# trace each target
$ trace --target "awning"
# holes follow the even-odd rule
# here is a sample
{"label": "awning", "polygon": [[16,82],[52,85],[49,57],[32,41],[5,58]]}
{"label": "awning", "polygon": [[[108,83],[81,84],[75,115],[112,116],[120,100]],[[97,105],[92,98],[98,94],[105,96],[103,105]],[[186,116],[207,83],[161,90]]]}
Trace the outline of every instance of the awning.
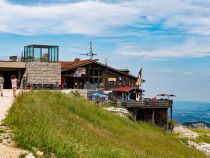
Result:
{"label": "awning", "polygon": [[124,86],[126,87],[119,87],[112,90],[114,92],[128,92],[133,91],[140,92],[144,92],[144,90],[134,87]]}

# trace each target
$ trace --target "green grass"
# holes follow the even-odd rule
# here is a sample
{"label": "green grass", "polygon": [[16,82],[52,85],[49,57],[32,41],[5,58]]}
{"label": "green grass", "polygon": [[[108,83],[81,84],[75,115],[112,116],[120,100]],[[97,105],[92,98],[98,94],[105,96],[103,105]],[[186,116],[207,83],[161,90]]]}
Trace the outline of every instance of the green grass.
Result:
{"label": "green grass", "polygon": [[52,152],[59,158],[93,158],[173,158],[202,158],[207,156],[195,150],[184,145],[172,135],[162,132],[159,128],[146,123],[134,122],[126,118],[121,118],[109,112],[105,111],[98,106],[88,101],[75,97],[71,97],[60,93],[54,92],[38,91],[40,92],[34,92],[24,93],[17,97],[5,121],[6,125],[13,129],[15,133],[15,138],[18,146],[31,150],[34,147],[43,150],[47,156]]}

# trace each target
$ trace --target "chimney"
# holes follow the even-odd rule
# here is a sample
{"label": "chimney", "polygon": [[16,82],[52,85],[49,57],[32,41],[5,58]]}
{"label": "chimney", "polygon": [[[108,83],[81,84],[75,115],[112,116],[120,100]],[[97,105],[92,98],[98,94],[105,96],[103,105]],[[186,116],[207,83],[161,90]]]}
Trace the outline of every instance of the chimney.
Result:
{"label": "chimney", "polygon": [[75,58],[75,62],[79,62],[80,60],[80,58]]}

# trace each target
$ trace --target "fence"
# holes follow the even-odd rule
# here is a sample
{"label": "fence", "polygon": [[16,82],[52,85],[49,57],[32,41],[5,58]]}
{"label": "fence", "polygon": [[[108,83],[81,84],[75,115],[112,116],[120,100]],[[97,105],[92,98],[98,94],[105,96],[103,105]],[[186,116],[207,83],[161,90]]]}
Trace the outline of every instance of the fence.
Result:
{"label": "fence", "polygon": [[0,61],[10,61],[10,62],[23,61],[21,59],[23,58],[19,56],[0,56]]}

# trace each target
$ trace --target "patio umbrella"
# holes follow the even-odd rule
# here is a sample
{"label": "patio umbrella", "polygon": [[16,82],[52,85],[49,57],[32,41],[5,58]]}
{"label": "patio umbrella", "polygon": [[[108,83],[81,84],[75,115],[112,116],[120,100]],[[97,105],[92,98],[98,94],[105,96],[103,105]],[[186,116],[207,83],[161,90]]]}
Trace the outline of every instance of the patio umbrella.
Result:
{"label": "patio umbrella", "polygon": [[176,95],[172,94],[168,94],[169,97],[176,97]]}
{"label": "patio umbrella", "polygon": [[108,99],[108,95],[97,92],[96,92],[91,95],[93,100],[95,100],[96,97],[106,99]]}
{"label": "patio umbrella", "polygon": [[168,94],[166,93],[161,93],[156,96],[168,96]]}

